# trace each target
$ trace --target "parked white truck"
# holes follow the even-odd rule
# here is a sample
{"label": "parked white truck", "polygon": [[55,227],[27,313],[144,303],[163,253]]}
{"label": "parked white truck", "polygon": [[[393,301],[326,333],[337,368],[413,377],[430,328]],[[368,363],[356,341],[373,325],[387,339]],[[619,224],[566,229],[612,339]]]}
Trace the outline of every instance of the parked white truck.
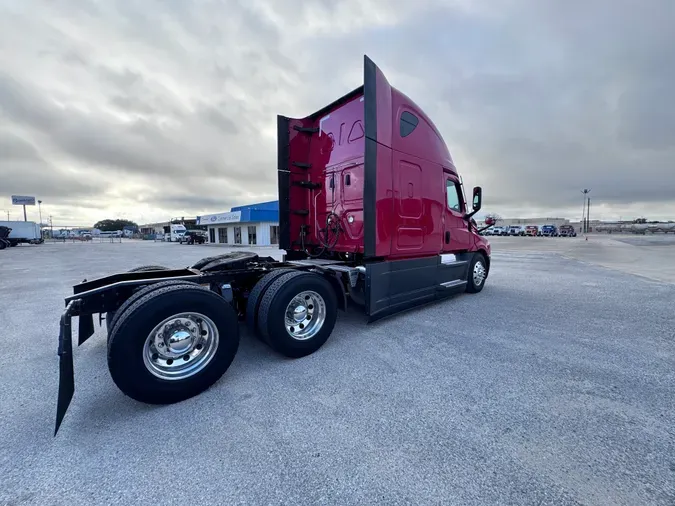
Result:
{"label": "parked white truck", "polygon": [[41,235],[40,226],[36,222],[24,221],[2,221],[0,224],[11,229],[11,231],[7,239],[12,247],[22,243],[35,244],[39,244],[43,242]]}
{"label": "parked white truck", "polygon": [[185,226],[181,224],[172,224],[169,226],[164,226],[165,241],[170,242],[180,242],[187,230]]}

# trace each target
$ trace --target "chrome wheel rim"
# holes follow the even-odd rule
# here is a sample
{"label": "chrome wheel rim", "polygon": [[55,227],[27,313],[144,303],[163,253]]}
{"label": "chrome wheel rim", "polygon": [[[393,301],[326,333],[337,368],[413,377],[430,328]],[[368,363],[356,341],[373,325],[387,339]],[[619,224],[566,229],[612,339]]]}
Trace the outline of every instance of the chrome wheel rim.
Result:
{"label": "chrome wheel rim", "polygon": [[483,264],[480,260],[475,263],[473,270],[473,278],[474,286],[480,286],[483,282],[485,278],[486,272]]}
{"label": "chrome wheel rim", "polygon": [[321,329],[326,319],[326,305],[322,296],[316,292],[312,291],[303,291],[294,297],[289,303],[285,312],[285,326],[288,333],[293,339],[300,340],[308,340],[315,336]]}
{"label": "chrome wheel rim", "polygon": [[199,313],[180,313],[167,318],[157,325],[153,329],[147,337],[143,349],[143,361],[148,371],[155,376],[164,380],[180,380],[188,378],[203,370],[213,358],[217,350],[219,341],[219,332],[214,322],[206,316]]}

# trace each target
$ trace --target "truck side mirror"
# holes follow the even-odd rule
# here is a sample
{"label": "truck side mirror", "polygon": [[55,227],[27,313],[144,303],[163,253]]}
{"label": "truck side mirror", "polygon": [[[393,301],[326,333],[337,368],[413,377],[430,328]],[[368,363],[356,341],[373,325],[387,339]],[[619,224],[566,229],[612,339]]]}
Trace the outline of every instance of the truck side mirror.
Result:
{"label": "truck side mirror", "polygon": [[479,211],[481,209],[482,205],[482,188],[478,186],[473,188],[473,212],[475,213]]}

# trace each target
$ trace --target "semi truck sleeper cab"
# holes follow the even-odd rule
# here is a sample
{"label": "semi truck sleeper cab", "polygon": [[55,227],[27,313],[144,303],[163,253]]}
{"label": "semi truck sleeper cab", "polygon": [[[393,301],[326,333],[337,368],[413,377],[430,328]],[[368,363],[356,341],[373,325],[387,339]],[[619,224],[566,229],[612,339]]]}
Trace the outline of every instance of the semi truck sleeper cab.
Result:
{"label": "semi truck sleeper cab", "polygon": [[315,352],[326,342],[334,327],[338,310],[345,310],[350,299],[366,313],[371,321],[462,292],[481,292],[490,270],[490,247],[472,218],[482,207],[482,188],[473,188],[471,201],[467,201],[458,170],[436,126],[418,105],[390,84],[381,71],[369,57],[364,57],[364,84],[322,109],[304,118],[277,117],[278,147],[277,167],[280,215],[280,246],[286,253],[281,261],[241,251],[206,258],[186,268],[173,269],[155,264],[80,283],[66,300],[59,339],[60,377],[56,424],[57,432],[74,392],[71,319],[78,315],[80,346],[94,333],[93,314],[106,321],[108,337],[108,367],[113,380],[125,394],[141,402],[164,404],[180,401],[196,395],[216,382],[228,370],[239,344],[238,320],[245,321],[256,335],[281,355],[298,358]]}

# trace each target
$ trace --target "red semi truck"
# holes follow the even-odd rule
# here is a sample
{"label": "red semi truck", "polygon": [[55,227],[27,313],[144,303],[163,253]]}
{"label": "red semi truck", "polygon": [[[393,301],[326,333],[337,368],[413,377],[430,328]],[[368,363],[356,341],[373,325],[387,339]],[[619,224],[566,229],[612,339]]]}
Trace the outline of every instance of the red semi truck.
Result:
{"label": "red semi truck", "polygon": [[160,404],[177,402],[195,396],[216,382],[227,371],[239,346],[239,320],[245,320],[254,333],[277,352],[290,357],[303,357],[319,349],[332,333],[338,310],[346,310],[349,299],[366,313],[371,321],[461,292],[481,292],[490,269],[490,244],[480,235],[472,216],[481,208],[482,188],[474,187],[470,212],[459,175],[442,137],[430,119],[410,98],[391,86],[379,68],[365,56],[363,85],[305,119],[278,116],[278,181],[280,216],[280,246],[286,253],[281,261],[247,252],[236,252],[205,258],[188,268],[170,269],[163,266],[147,266],[76,284],[61,318],[59,342],[60,376],[55,435],[73,396],[72,317],[78,316],[79,346],[94,333],[93,314],[105,319],[108,332],[108,367],[114,382],[125,394],[141,402]]}

